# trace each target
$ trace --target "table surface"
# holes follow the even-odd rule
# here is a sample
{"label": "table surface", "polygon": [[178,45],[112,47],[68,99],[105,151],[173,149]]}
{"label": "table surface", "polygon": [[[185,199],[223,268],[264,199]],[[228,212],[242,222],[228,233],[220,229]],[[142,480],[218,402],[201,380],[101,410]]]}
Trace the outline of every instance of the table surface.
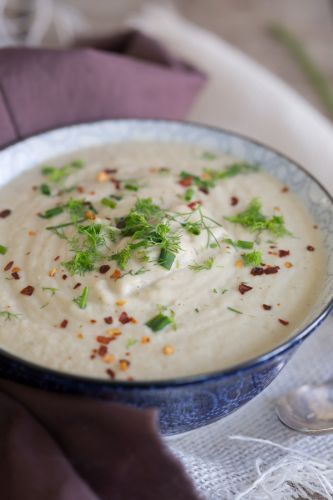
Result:
{"label": "table surface", "polygon": [[[243,51],[278,75],[325,113],[317,96],[304,75],[291,58],[287,50],[272,38],[269,32],[269,27],[272,22],[279,22],[287,27],[300,38],[321,69],[331,80],[333,85],[333,59],[332,55],[333,39],[333,0],[203,0],[173,0],[173,4],[177,7],[182,14],[194,22],[216,33]],[[94,29],[100,33],[108,33],[112,30],[118,28],[127,16],[139,11],[145,0],[123,0],[114,3],[107,0],[68,0],[68,2],[80,8],[87,16]]]}

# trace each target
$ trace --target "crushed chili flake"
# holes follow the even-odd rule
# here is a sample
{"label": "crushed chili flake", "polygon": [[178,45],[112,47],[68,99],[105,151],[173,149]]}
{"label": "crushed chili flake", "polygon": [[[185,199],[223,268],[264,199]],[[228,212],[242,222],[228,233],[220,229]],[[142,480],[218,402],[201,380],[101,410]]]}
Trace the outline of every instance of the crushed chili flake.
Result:
{"label": "crushed chili flake", "polygon": [[8,262],[8,264],[4,267],[4,271],[6,271],[10,270],[14,263],[14,261],[12,261]]}
{"label": "crushed chili flake", "polygon": [[194,210],[196,209],[198,205],[202,205],[202,202],[199,200],[191,202],[188,204],[187,203],[188,208],[192,209],[190,210]]}
{"label": "crushed chili flake", "polygon": [[234,206],[238,204],[239,202],[239,198],[235,196],[233,196],[230,198],[230,202],[231,206]]}
{"label": "crushed chili flake", "polygon": [[268,275],[270,274],[274,274],[279,272],[278,271],[280,270],[280,267],[278,266],[268,266],[264,269],[264,273]]}
{"label": "crushed chili flake", "polygon": [[19,276],[18,272],[12,272],[11,275],[15,280],[19,280],[20,278],[20,274]]}
{"label": "crushed chili flake", "polygon": [[119,269],[115,269],[110,277],[112,279],[116,280],[120,278],[122,274],[120,270]]}
{"label": "crushed chili flake", "polygon": [[143,336],[141,339],[141,344],[147,344],[151,342],[151,338],[148,336]]}
{"label": "crushed chili flake", "polygon": [[127,302],[127,301],[123,299],[119,299],[121,300],[116,301],[116,305],[120,307],[124,306]]}
{"label": "crushed chili flake", "polygon": [[17,266],[16,266],[12,268],[12,272],[20,272],[21,270],[21,268]]}
{"label": "crushed chili flake", "polygon": [[65,329],[67,326],[69,322],[67,319],[64,319],[60,324],[60,328],[61,328]]}
{"label": "crushed chili flake", "polygon": [[93,212],[89,210],[87,210],[84,214],[85,218],[89,220],[95,220],[96,218],[96,214]]}
{"label": "crushed chili flake", "polygon": [[279,252],[279,257],[285,257],[289,255],[290,255],[290,251],[288,250],[284,250],[280,249]]}
{"label": "crushed chili flake", "polygon": [[80,186],[78,186],[77,189],[77,191],[81,194],[85,192],[85,191],[84,187]]}
{"label": "crushed chili flake", "polygon": [[261,267],[255,267],[251,269],[251,274],[255,276],[259,275],[263,275],[264,273],[264,269]]}
{"label": "crushed chili flake", "polygon": [[286,186],[284,186],[281,190],[281,192],[285,193],[288,192],[289,192],[289,188]]}
{"label": "crushed chili flake", "polygon": [[119,366],[121,371],[127,371],[130,365],[130,361],[129,361],[125,359],[120,359],[119,362]]}
{"label": "crushed chili flake", "polygon": [[239,259],[240,260],[236,260],[235,265],[236,268],[241,268],[245,265],[244,264],[243,260]]}
{"label": "crushed chili flake", "polygon": [[204,187],[200,187],[198,190],[202,192],[207,195],[209,194],[209,192],[208,188]]}
{"label": "crushed chili flake", "polygon": [[165,345],[167,346],[164,346],[162,350],[163,354],[169,356],[173,354],[175,350],[174,347],[170,345]]}
{"label": "crushed chili flake", "polygon": [[110,177],[110,175],[104,170],[100,172],[99,172],[96,177],[96,180],[101,183],[104,182],[108,182]]}
{"label": "crushed chili flake", "polygon": [[289,269],[290,268],[294,267],[292,266],[294,265],[290,262],[288,261],[284,263],[284,266]]}
{"label": "crushed chili flake", "polygon": [[115,379],[116,375],[114,371],[112,369],[108,368],[106,371],[106,372],[110,377],[111,379]]}
{"label": "crushed chili flake", "polygon": [[112,178],[111,181],[113,184],[116,190],[120,190],[121,188],[121,181],[118,180],[114,178]]}
{"label": "crushed chili flake", "polygon": [[117,336],[121,335],[121,330],[120,330],[117,328],[111,328],[106,331],[107,335],[112,336]]}
{"label": "crushed chili flake", "polygon": [[105,274],[106,273],[110,270],[110,266],[106,264],[102,265],[101,265],[99,269],[99,271],[101,274]]}
{"label": "crushed chili flake", "polygon": [[269,248],[274,249],[276,248],[276,245],[270,245]]}
{"label": "crushed chili flake", "polygon": [[50,277],[54,277],[56,275],[57,271],[57,270],[56,268],[52,268],[49,272],[50,273],[48,273]]}
{"label": "crushed chili flake", "polygon": [[101,345],[98,350],[98,355],[102,357],[103,357],[108,353],[108,349],[106,345]]}
{"label": "crushed chili flake", "polygon": [[107,354],[103,357],[103,361],[106,363],[111,363],[115,361],[116,359],[115,355],[113,354]]}
{"label": "crushed chili flake", "polygon": [[32,230],[29,230],[28,235],[31,236],[36,236],[37,234],[37,232]]}
{"label": "crushed chili flake", "polygon": [[184,187],[188,187],[192,185],[193,183],[193,177],[189,176],[179,181],[179,184]]}
{"label": "crushed chili flake", "polygon": [[20,293],[23,295],[30,296],[34,293],[34,287],[30,285],[26,286],[26,287],[22,289]]}
{"label": "crushed chili flake", "polygon": [[104,318],[104,322],[107,324],[112,324],[113,322],[113,317],[111,316],[106,317]]}
{"label": "crushed chili flake", "polygon": [[278,253],[277,252],[269,251],[268,250],[268,254],[271,255],[278,256]]}
{"label": "crushed chili flake", "polygon": [[307,250],[312,252],[315,251],[315,247],[311,245],[308,245],[306,248]]}
{"label": "crushed chili flake", "polygon": [[272,308],[272,306],[271,305],[263,304],[262,305],[263,309],[266,310],[271,310]]}
{"label": "crushed chili flake", "polygon": [[289,321],[279,318],[278,320],[281,324],[285,326],[289,325]]}
{"label": "crushed chili flake", "polygon": [[100,335],[96,337],[97,342],[102,344],[107,345],[113,340],[115,340],[116,339],[112,337],[108,337]]}
{"label": "crushed chili flake", "polygon": [[127,313],[125,311],[121,313],[118,319],[119,319],[119,322],[123,324],[127,324],[127,323],[131,322],[131,317],[129,317]]}
{"label": "crushed chili flake", "polygon": [[65,273],[62,277],[63,280],[66,280],[68,277]]}
{"label": "crushed chili flake", "polygon": [[7,209],[3,210],[0,213],[0,218],[6,218],[11,214],[11,210]]}
{"label": "crushed chili flake", "polygon": [[90,322],[92,324],[94,324],[98,322],[94,319],[91,319]]}
{"label": "crushed chili flake", "polygon": [[248,292],[254,288],[242,282],[239,286],[239,288],[238,286],[239,291],[242,295]]}
{"label": "crushed chili flake", "polygon": [[78,338],[80,339],[84,339],[85,337],[83,333],[79,332],[77,335]]}
{"label": "crushed chili flake", "polygon": [[54,259],[54,261],[58,261],[60,258],[60,256],[56,256]]}
{"label": "crushed chili flake", "polygon": [[140,323],[139,322],[136,318],[132,317],[130,317],[130,319],[131,323],[136,324]]}
{"label": "crushed chili flake", "polygon": [[118,169],[116,168],[105,168],[104,171],[109,174],[114,174],[118,172]]}
{"label": "crushed chili flake", "polygon": [[80,287],[81,285],[81,283],[76,283],[78,284],[75,284],[73,288],[74,290]]}

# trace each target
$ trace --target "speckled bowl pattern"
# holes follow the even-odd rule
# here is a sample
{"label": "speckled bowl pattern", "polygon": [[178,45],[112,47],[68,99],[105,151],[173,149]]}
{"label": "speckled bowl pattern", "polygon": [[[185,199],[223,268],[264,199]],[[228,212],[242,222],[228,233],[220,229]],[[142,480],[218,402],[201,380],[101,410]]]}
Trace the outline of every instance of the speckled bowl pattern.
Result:
{"label": "speckled bowl pattern", "polygon": [[291,339],[266,354],[228,370],[178,379],[152,382],[118,382],[74,376],[40,367],[11,355],[0,349],[0,375],[11,380],[52,391],[57,391],[120,402],[144,408],[153,407],[160,409],[160,427],[163,434],[170,435],[185,432],[213,422],[231,413],[256,396],[274,379],[288,361],[299,344],[318,327],[328,314],[332,306],[333,286],[333,200],[327,191],[307,172],[288,158],[263,145],[237,134],[196,124],[158,120],[124,120],[120,119],[68,127],[48,132],[21,142],[0,152],[0,187],[22,172],[54,157],[88,147],[123,141],[154,141],[187,143],[228,154],[260,165],[291,188],[303,201],[322,231],[327,252],[327,276],[321,293],[315,306]]}

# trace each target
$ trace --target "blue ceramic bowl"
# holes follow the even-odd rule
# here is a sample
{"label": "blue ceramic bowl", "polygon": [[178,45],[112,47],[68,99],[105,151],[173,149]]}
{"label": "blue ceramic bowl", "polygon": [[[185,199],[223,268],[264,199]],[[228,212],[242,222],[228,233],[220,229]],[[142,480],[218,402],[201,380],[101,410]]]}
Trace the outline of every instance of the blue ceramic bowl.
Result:
{"label": "blue ceramic bowl", "polygon": [[184,142],[229,154],[252,163],[258,163],[296,192],[313,215],[323,234],[328,257],[327,262],[327,278],[316,305],[304,320],[304,326],[288,341],[262,356],[227,370],[179,379],[143,383],[110,381],[74,376],[37,366],[0,350],[0,376],[22,383],[53,391],[57,391],[120,402],[144,408],[153,407],[160,409],[160,425],[162,433],[169,435],[180,433],[211,423],[231,413],[259,394],[277,375],[288,361],[299,344],[318,327],[328,314],[332,305],[333,247],[333,200],[327,191],[305,170],[284,156],[263,145],[234,133],[194,124],[155,120],[116,120],[68,127],[43,134],[24,141],[0,152],[0,186],[22,172],[49,159],[50,155],[55,156],[91,146],[128,140],[149,141]]}

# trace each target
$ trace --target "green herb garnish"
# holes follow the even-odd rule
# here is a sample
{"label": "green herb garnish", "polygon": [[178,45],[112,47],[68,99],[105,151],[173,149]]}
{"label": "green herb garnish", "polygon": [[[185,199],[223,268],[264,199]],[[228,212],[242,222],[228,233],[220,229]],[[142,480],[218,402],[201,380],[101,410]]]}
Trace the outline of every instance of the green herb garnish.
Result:
{"label": "green herb garnish", "polygon": [[38,213],[39,217],[46,219],[49,219],[61,214],[64,212],[65,208],[64,206],[56,206],[56,207],[49,209],[48,209],[43,213]]}
{"label": "green herb garnish", "polygon": [[4,318],[6,321],[9,320],[15,319],[19,319],[20,315],[18,314],[13,313],[8,311],[0,311],[0,316]]}
{"label": "green herb garnish", "polygon": [[7,253],[8,249],[8,248],[2,245],[0,245],[0,253],[1,255],[5,255]]}
{"label": "green herb garnish", "polygon": [[161,313],[160,313],[154,317],[147,322],[146,325],[147,326],[154,332],[160,331],[172,323],[171,318]]}
{"label": "green herb garnish", "polygon": [[201,264],[197,264],[189,265],[188,268],[196,272],[202,271],[205,270],[210,270],[213,266],[215,259],[214,257],[210,257],[202,263]]}
{"label": "green herb garnish", "polygon": [[71,175],[75,171],[83,167],[83,162],[80,160],[73,160],[70,164],[60,167],[44,166],[42,169],[42,175],[46,176],[50,182],[57,183],[61,182]]}
{"label": "green herb garnish", "polygon": [[188,221],[190,222],[182,223],[182,225],[188,233],[195,235],[200,235],[202,227],[202,223],[200,221],[192,222]]}
{"label": "green herb garnish", "polygon": [[126,348],[129,349],[138,343],[138,340],[134,338],[130,338],[132,339],[129,339],[126,345]]}
{"label": "green herb garnish", "polygon": [[235,313],[239,314],[243,314],[242,312],[237,309],[231,307],[227,307],[227,309]]}
{"label": "green herb garnish", "polygon": [[163,267],[168,270],[170,270],[172,266],[175,259],[175,254],[169,250],[167,249],[162,248],[158,259],[158,263]]}
{"label": "green herb garnish", "polygon": [[240,240],[235,241],[230,239],[224,239],[223,241],[228,244],[242,249],[252,249],[254,245],[254,243],[250,241]]}
{"label": "green herb garnish", "polygon": [[260,263],[261,265],[263,259],[261,251],[255,251],[245,254],[242,255],[242,256],[245,266],[249,266],[254,267],[260,266]]}
{"label": "green herb garnish", "polygon": [[59,289],[50,287],[42,287],[42,289],[45,293],[45,291],[50,291],[52,296],[54,296]]}
{"label": "green herb garnish", "polygon": [[284,219],[282,216],[272,216],[270,219],[261,212],[262,205],[259,199],[254,198],[246,209],[242,212],[234,216],[225,217],[225,219],[231,222],[239,224],[253,232],[266,230],[273,234],[276,237],[280,237],[292,234],[286,229]]}
{"label": "green herb garnish", "polygon": [[136,192],[139,190],[139,187],[137,183],[132,181],[133,182],[126,182],[124,185],[124,189],[125,189]]}
{"label": "green herb garnish", "polygon": [[113,209],[117,207],[117,203],[114,199],[108,198],[104,198],[101,200],[101,204],[109,208]]}
{"label": "green herb garnish", "polygon": [[80,309],[84,309],[86,308],[88,299],[89,291],[88,287],[85,287],[83,290],[82,294],[76,298],[73,299],[74,302],[78,305]]}
{"label": "green herb garnish", "polygon": [[40,191],[43,195],[48,196],[52,195],[51,194],[51,190],[48,184],[41,184],[40,187]]}
{"label": "green herb garnish", "polygon": [[189,188],[187,189],[186,190],[184,196],[185,201],[190,202],[192,199],[194,195],[194,190],[193,188]]}

